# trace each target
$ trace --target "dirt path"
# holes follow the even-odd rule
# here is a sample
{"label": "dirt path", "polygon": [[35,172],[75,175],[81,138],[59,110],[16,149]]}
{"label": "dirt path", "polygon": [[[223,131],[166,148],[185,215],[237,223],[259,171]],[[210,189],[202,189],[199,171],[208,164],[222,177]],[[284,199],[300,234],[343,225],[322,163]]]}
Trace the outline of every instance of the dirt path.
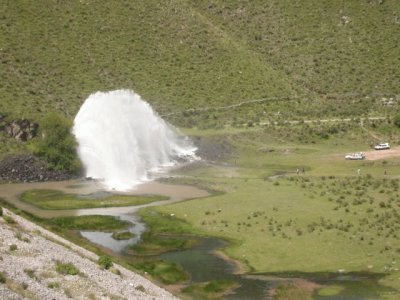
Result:
{"label": "dirt path", "polygon": [[400,157],[400,146],[396,146],[388,150],[378,150],[380,151],[374,150],[364,152],[366,157],[365,159],[375,161],[373,160],[386,159],[391,158]]}

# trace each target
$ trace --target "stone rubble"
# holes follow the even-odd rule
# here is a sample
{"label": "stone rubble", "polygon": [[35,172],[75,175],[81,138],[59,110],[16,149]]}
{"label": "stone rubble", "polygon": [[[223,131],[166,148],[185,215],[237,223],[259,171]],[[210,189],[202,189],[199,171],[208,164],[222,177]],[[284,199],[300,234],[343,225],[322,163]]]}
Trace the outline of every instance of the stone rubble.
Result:
{"label": "stone rubble", "polygon": [[77,175],[62,171],[52,170],[48,169],[46,163],[40,160],[32,155],[26,154],[22,154],[6,158],[0,162],[0,181],[7,182],[27,182],[50,181],[58,181],[71,179],[77,177]]}
{"label": "stone rubble", "polygon": [[[43,228],[3,208],[3,215],[7,215],[15,220],[17,224],[9,224],[0,216],[0,272],[4,273],[7,279],[6,283],[0,283],[0,299],[41,299],[45,300],[60,299],[146,299],[152,300],[161,299],[169,299],[174,300],[178,298],[141,276],[115,263],[112,270],[102,270],[97,263],[98,256],[91,252],[70,242]],[[57,262],[72,263],[79,271],[80,275],[63,275],[56,272],[55,266]],[[11,250],[10,245],[17,245],[17,250]]]}

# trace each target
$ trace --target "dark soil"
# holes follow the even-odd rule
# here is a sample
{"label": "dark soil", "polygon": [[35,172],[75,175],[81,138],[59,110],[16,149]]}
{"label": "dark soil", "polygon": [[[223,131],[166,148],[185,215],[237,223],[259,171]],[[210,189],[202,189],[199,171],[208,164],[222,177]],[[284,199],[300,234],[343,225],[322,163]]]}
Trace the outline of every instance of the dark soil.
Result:
{"label": "dark soil", "polygon": [[234,154],[234,149],[227,139],[219,137],[190,137],[198,148],[197,155],[206,160],[213,161],[226,160]]}
{"label": "dark soil", "polygon": [[65,171],[53,170],[49,169],[46,163],[40,160],[34,156],[29,154],[24,154],[20,155],[12,156],[6,158],[0,162],[0,181],[7,182],[27,182],[50,181],[57,181],[66,180],[79,177],[79,174],[73,174]]}

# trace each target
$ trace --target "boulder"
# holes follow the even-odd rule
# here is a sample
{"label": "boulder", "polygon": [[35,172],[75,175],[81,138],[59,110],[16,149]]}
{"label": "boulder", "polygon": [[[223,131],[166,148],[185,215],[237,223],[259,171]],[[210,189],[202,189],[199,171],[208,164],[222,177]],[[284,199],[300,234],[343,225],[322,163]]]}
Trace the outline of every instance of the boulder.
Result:
{"label": "boulder", "polygon": [[20,141],[26,141],[36,136],[37,130],[38,128],[38,124],[30,121],[26,119],[18,119],[20,120],[15,120],[9,123],[4,126],[4,130],[9,136],[14,138]]}

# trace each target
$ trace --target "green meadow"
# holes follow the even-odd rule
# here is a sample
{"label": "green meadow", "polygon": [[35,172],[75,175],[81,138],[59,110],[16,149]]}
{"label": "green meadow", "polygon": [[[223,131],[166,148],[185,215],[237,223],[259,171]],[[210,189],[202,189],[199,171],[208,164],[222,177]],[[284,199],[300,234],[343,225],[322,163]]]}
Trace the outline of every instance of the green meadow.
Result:
{"label": "green meadow", "polygon": [[[400,226],[400,192],[399,169],[400,163],[397,159],[350,161],[344,159],[344,155],[349,152],[370,150],[370,136],[361,128],[330,135],[326,138],[309,136],[307,143],[291,142],[294,132],[285,126],[281,128],[255,128],[246,132],[236,131],[220,131],[206,132],[203,137],[230,143],[232,150],[230,157],[224,160],[198,166],[184,171],[185,176],[174,181],[196,185],[220,192],[207,198],[197,199],[149,209],[142,216],[150,225],[159,228],[159,223],[146,216],[162,213],[164,219],[175,218],[179,221],[175,230],[173,225],[166,231],[192,233],[219,237],[230,241],[230,246],[223,250],[228,256],[241,261],[247,270],[256,273],[282,273],[361,272],[382,274],[386,275],[380,282],[395,288],[400,288],[397,278],[399,274],[398,259],[400,252],[399,232]],[[388,293],[379,296],[386,297],[397,297]],[[190,225],[191,229],[181,225],[182,221]],[[285,138],[285,130],[293,134]]]}

